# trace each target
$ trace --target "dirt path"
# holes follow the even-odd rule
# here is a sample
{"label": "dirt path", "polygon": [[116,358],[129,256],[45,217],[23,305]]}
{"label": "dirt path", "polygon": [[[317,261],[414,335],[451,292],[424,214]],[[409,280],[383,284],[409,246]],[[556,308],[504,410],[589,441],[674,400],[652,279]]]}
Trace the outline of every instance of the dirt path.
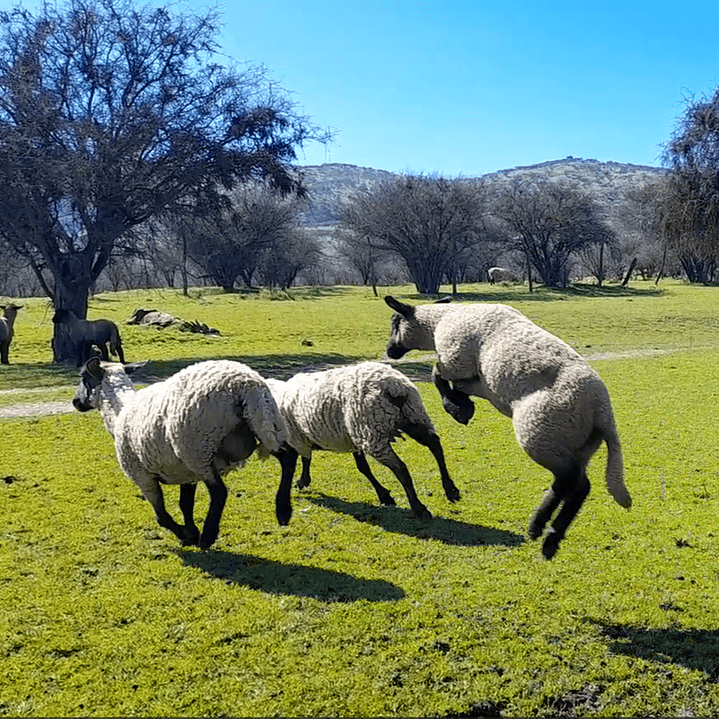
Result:
{"label": "dirt path", "polygon": [[[26,402],[0,407],[0,420],[5,419],[73,413],[74,409],[70,400],[44,402],[40,400],[36,402]],[[678,349],[655,349],[633,350],[617,352],[602,352],[584,356],[589,361],[646,357],[668,354],[678,351]],[[0,397],[16,394],[28,394],[35,393],[39,395],[60,390],[72,390],[74,386],[44,388],[0,390]],[[433,354],[407,357],[392,364],[414,363],[429,361],[433,358]],[[426,377],[409,377],[413,380],[426,379]]]}

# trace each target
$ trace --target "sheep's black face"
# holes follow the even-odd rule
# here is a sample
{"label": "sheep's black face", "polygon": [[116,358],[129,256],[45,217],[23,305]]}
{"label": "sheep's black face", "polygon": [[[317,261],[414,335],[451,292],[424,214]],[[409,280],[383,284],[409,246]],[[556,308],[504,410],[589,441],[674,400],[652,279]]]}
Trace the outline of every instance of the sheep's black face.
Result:
{"label": "sheep's black face", "polygon": [[399,359],[405,355],[410,349],[405,347],[401,343],[403,317],[399,313],[395,313],[392,317],[391,322],[391,328],[390,337],[386,349],[387,356],[392,359]]}
{"label": "sheep's black face", "polygon": [[96,408],[92,402],[94,394],[99,386],[100,382],[86,371],[83,371],[81,381],[78,386],[74,397],[72,403],[76,410],[83,412],[89,411]]}

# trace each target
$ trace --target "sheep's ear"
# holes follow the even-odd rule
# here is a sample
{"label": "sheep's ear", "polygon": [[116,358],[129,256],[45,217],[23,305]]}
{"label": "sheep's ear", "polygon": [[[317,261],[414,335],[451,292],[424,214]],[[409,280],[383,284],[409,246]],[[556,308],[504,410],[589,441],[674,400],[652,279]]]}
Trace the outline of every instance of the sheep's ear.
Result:
{"label": "sheep's ear", "polygon": [[401,302],[393,297],[388,295],[383,298],[388,306],[406,318],[408,318],[412,315],[413,311],[413,307]]}
{"label": "sheep's ear", "polygon": [[435,301],[434,304],[448,303],[452,302],[452,297],[450,296],[447,296],[440,298]]}
{"label": "sheep's ear", "polygon": [[104,371],[101,365],[99,357],[93,357],[86,362],[84,366],[83,371],[85,371],[91,376],[98,381],[102,381]]}
{"label": "sheep's ear", "polygon": [[127,363],[123,365],[125,371],[127,375],[132,375],[137,371],[143,368],[147,363],[147,361],[140,361],[142,362]]}

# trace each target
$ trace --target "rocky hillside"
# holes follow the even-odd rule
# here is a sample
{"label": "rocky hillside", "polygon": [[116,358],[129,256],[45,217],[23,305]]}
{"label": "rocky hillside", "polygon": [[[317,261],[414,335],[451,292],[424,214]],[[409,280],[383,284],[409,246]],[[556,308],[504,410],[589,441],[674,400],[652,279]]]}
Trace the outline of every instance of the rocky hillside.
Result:
{"label": "rocky hillside", "polygon": [[[512,168],[485,175],[481,178],[501,186],[516,179],[523,179],[537,176],[555,180],[562,180],[592,194],[610,218],[616,221],[629,191],[659,181],[666,172],[663,168],[568,157],[529,166]],[[326,231],[336,223],[338,207],[357,189],[394,177],[392,172],[337,163],[301,167],[312,204],[305,214],[306,225]]]}

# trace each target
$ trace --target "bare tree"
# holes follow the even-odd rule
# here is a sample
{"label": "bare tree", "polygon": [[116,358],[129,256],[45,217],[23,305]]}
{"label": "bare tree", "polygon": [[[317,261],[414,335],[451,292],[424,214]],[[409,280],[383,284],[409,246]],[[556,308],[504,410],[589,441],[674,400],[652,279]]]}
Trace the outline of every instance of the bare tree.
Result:
{"label": "bare tree", "polygon": [[321,262],[322,254],[319,244],[309,232],[298,227],[294,227],[288,231],[286,235],[276,239],[272,246],[263,252],[259,272],[263,284],[267,287],[275,287],[286,290],[290,288],[302,271],[315,267]]}
{"label": "bare tree", "polygon": [[575,189],[546,179],[514,180],[497,196],[494,212],[510,229],[511,237],[507,248],[520,252],[524,256],[530,291],[532,287],[532,270],[536,271],[542,282],[548,286],[565,286],[568,282],[571,260],[582,249],[592,245],[613,244],[615,240],[610,229],[600,218],[599,211],[593,200]]}
{"label": "bare tree", "polygon": [[458,262],[463,251],[477,243],[481,238],[482,197],[477,184],[459,179],[417,175],[403,175],[357,192],[341,213],[341,225],[374,248],[395,253],[402,257],[418,292],[422,294],[436,294],[444,277],[456,280]]}
{"label": "bare tree", "polygon": [[710,97],[705,95],[698,99],[690,98],[670,140],[665,146],[664,161],[672,170],[666,200],[664,229],[668,245],[676,252],[690,281],[708,281],[712,279],[719,255],[719,87]]}
{"label": "bare tree", "polygon": [[250,182],[242,185],[231,192],[231,207],[218,214],[198,216],[192,221],[184,219],[184,230],[192,235],[188,239],[188,251],[193,260],[204,269],[208,277],[227,292],[232,291],[238,278],[242,278],[247,286],[251,286],[253,277],[260,267],[267,249],[271,248],[275,250],[296,226],[300,207],[297,200],[284,197],[267,184]]}
{"label": "bare tree", "polygon": [[371,285],[374,296],[378,296],[377,286],[385,271],[387,264],[391,262],[391,258],[397,258],[395,254],[376,246],[371,238],[357,235],[345,229],[338,228],[335,233],[335,248],[339,257],[358,274],[363,285]]}
{"label": "bare tree", "polygon": [[[115,243],[131,229],[183,202],[195,207],[220,207],[224,197],[217,191],[249,177],[265,177],[284,193],[301,189],[297,175],[289,171],[298,145],[326,136],[297,113],[287,94],[269,82],[263,67],[229,68],[216,61],[219,17],[215,9],[200,15],[176,13],[175,5],[136,8],[130,0],[69,0],[65,8],[46,2],[36,17],[21,7],[0,14],[0,179],[4,190],[0,199],[0,232],[29,263],[56,307],[70,309],[80,318],[86,317],[88,291],[112,256]],[[70,355],[70,348],[58,335],[56,360]]]}

